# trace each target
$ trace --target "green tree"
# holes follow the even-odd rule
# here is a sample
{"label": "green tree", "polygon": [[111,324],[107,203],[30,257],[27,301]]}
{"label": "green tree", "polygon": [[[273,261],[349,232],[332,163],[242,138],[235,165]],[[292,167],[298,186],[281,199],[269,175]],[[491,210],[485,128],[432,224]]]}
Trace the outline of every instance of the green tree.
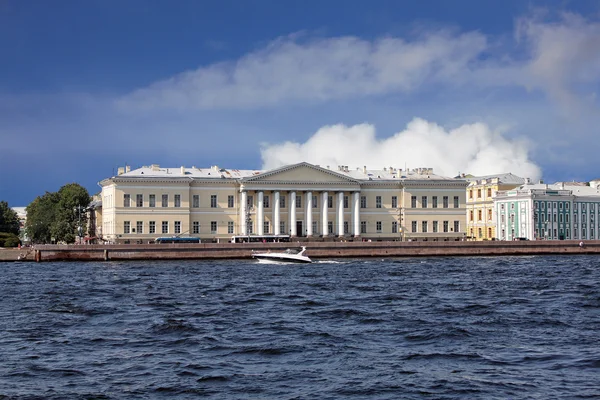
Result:
{"label": "green tree", "polygon": [[18,216],[16,212],[10,207],[6,201],[0,201],[0,232],[10,233],[18,236],[20,229]]}
{"label": "green tree", "polygon": [[[60,188],[58,192],[47,192],[44,196],[36,198],[27,208],[28,221],[27,224],[27,231],[28,235],[34,243],[50,243],[52,239],[59,242],[73,243],[77,236],[79,224],[79,216],[76,208],[86,208],[89,204],[91,199],[87,190],[78,184],[74,183],[70,183]],[[85,232],[86,220],[86,216],[85,211],[81,211],[81,218],[82,232]]]}

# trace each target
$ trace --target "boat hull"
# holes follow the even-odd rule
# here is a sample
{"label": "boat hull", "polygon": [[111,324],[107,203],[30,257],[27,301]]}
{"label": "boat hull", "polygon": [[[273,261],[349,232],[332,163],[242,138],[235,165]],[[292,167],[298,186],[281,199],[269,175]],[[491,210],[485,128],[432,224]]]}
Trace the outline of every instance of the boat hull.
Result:
{"label": "boat hull", "polygon": [[269,254],[265,254],[263,255],[253,255],[253,258],[257,259],[260,263],[312,263],[312,260],[306,257],[298,258],[294,258]]}

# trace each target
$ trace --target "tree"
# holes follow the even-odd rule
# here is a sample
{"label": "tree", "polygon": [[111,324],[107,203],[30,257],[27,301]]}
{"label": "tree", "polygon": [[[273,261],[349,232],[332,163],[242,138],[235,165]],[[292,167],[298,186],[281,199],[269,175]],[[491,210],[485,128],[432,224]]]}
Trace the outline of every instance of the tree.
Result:
{"label": "tree", "polygon": [[[47,192],[44,196],[36,198],[27,208],[28,221],[27,224],[27,231],[28,235],[34,243],[50,243],[52,239],[59,242],[73,243],[76,239],[79,220],[76,210],[77,207],[87,208],[91,200],[88,191],[77,183],[70,183],[60,188],[58,192]],[[81,224],[84,232],[86,223],[85,214],[82,214]]]}
{"label": "tree", "polygon": [[10,207],[6,201],[0,201],[0,232],[9,233],[16,235],[18,235],[20,229],[19,225],[19,221],[17,213]]}

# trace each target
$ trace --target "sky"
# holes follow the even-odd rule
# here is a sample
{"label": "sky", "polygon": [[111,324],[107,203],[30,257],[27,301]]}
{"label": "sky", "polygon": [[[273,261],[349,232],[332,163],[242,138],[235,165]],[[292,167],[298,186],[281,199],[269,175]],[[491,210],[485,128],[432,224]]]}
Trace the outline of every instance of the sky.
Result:
{"label": "sky", "polygon": [[118,167],[157,164],[166,167],[218,167],[236,169],[268,169],[303,161],[321,165],[358,167],[371,169],[431,167],[439,175],[510,173],[549,183],[557,181],[587,181],[600,178],[595,158],[600,152],[600,109],[597,96],[600,89],[600,4],[597,0],[557,1],[514,0],[330,1],[133,0],[0,0],[0,198],[13,206],[26,206],[35,198],[71,182],[80,183],[93,195],[101,190],[97,182],[116,174]]}

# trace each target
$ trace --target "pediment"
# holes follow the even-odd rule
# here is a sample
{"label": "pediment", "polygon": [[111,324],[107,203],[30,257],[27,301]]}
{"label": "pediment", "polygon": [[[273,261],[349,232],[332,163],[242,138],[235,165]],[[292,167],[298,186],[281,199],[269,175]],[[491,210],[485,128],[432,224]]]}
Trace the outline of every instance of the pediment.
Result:
{"label": "pediment", "polygon": [[306,183],[357,184],[357,181],[342,174],[304,162],[304,163],[295,164],[271,170],[265,172],[243,180],[244,182],[261,183]]}

